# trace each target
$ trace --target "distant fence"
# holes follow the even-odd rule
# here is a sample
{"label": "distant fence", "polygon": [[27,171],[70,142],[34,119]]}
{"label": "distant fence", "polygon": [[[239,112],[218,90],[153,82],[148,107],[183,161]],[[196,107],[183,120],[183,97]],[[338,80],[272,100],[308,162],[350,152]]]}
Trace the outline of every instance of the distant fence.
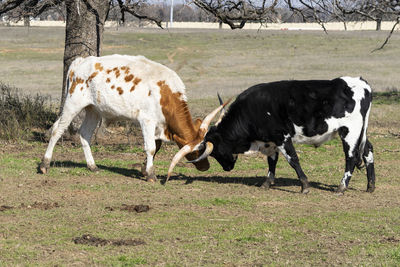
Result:
{"label": "distant fence", "polygon": [[[258,23],[247,23],[244,27],[244,29],[261,30],[322,30],[322,26],[317,23],[268,23],[262,25]],[[174,22],[172,28],[177,29],[219,29],[220,27],[219,23],[203,22]],[[363,22],[350,22],[346,23],[347,30],[351,31],[358,30],[375,30],[376,27],[376,23],[372,21],[367,21]],[[29,25],[40,27],[65,27],[65,22],[61,21],[31,21]],[[331,22],[324,24],[327,30],[345,30],[344,24],[340,22]],[[382,30],[391,30],[395,22],[391,22],[383,21],[381,27]],[[18,22],[2,22],[0,25],[15,26],[24,26],[24,21]],[[140,27],[145,28],[157,28],[156,24],[148,23],[141,23]],[[107,21],[105,27],[117,27],[117,23],[114,21]],[[126,27],[139,27],[139,23],[135,22],[136,23],[129,23]],[[230,29],[228,25],[222,23],[222,29]],[[168,23],[162,22],[163,27],[168,28]],[[397,25],[396,30],[400,30],[400,25]]]}

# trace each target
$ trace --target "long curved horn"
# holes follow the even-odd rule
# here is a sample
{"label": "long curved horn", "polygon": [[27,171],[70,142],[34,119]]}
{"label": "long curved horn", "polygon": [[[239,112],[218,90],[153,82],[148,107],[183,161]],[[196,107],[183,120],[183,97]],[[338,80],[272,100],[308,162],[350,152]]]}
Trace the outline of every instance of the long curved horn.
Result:
{"label": "long curved horn", "polygon": [[217,91],[218,100],[219,98],[220,105],[223,105],[223,101],[219,93]]}
{"label": "long curved horn", "polygon": [[[224,107],[221,112],[217,121],[215,124],[216,125],[218,125],[221,121],[226,112],[226,111],[225,107]],[[219,98],[220,105],[223,105],[223,101],[219,93],[217,91],[218,100]]]}
{"label": "long curved horn", "polygon": [[187,145],[184,145],[180,150],[174,157],[171,163],[169,168],[167,177],[166,182],[168,181],[171,175],[174,168],[179,161],[185,156],[191,152],[192,152],[193,148],[191,146]]}
{"label": "long curved horn", "polygon": [[190,161],[186,161],[189,163],[195,163],[200,161],[208,157],[212,152],[214,147],[212,143],[210,142],[206,142],[206,148],[202,155],[198,158],[194,160]]}
{"label": "long curved horn", "polygon": [[210,113],[210,114],[207,115],[200,126],[200,129],[207,131],[210,124],[213,119],[217,114],[220,111],[230,102],[232,98],[225,103],[221,105]]}

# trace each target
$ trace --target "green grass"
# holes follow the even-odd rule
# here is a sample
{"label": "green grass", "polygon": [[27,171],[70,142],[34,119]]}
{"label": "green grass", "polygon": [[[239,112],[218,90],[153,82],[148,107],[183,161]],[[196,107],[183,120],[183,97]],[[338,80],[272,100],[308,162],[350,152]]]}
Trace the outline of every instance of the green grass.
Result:
{"label": "green grass", "polygon": [[[273,265],[375,265],[394,266],[399,264],[400,201],[398,197],[400,164],[397,150],[400,145],[400,140],[387,132],[393,122],[400,122],[398,117],[387,117],[387,113],[400,114],[399,105],[378,104],[374,106],[371,117],[370,139],[375,148],[377,188],[373,194],[364,192],[366,185],[365,170],[355,172],[348,191],[341,197],[332,192],[341,179],[344,163],[340,141],[336,139],[317,149],[306,145],[296,146],[302,166],[309,178],[312,188],[308,195],[299,194],[300,188],[295,173],[282,157],[278,162],[276,186],[269,190],[258,187],[267,173],[267,164],[262,156],[240,157],[233,172],[226,172],[212,159],[210,171],[200,173],[186,163],[175,170],[175,175],[166,185],[146,183],[135,165],[144,159],[143,151],[128,145],[96,145],[95,160],[101,171],[95,174],[86,169],[81,148],[68,145],[57,145],[54,154],[55,164],[47,175],[36,174],[36,167],[47,145],[39,142],[4,143],[0,155],[0,204],[15,207],[0,213],[0,265],[64,265],[145,266],[164,265],[168,266]],[[87,234],[110,240],[143,239],[147,244],[136,246],[91,246],[74,244],[72,239]],[[155,161],[156,171],[160,178],[165,177],[169,163],[177,147],[171,144],[164,144]],[[146,213],[132,213],[117,209],[123,204],[143,204],[151,206]],[[25,207],[35,202],[58,203],[59,207],[46,210]],[[111,211],[105,207],[117,207]]]}

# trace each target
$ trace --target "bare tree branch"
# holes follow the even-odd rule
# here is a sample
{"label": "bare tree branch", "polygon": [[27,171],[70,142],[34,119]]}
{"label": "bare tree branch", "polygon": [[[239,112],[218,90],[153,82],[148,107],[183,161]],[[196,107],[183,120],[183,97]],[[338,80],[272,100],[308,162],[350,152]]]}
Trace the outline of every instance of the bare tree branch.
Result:
{"label": "bare tree branch", "polygon": [[393,26],[389,34],[383,43],[380,47],[373,50],[372,52],[373,52],[383,49],[386,44],[387,44],[393,33],[395,29],[400,22],[400,17],[398,17],[395,24]]}
{"label": "bare tree branch", "polygon": [[220,21],[224,23],[229,25],[233,29],[239,29],[244,27],[246,23],[250,21],[255,22],[275,21],[277,18],[277,14],[275,9],[279,1],[277,0],[269,1],[272,3],[268,4],[266,0],[261,1],[245,0],[193,0],[192,2],[197,6],[202,9],[206,11],[214,16]]}
{"label": "bare tree branch", "polygon": [[126,12],[130,14],[139,19],[142,19],[154,22],[159,27],[163,29],[161,22],[162,24],[162,22],[160,18],[153,17],[146,14],[142,13],[141,8],[141,6],[146,4],[145,0],[128,1],[118,0],[119,7],[122,14],[123,22],[124,20],[124,13]]}

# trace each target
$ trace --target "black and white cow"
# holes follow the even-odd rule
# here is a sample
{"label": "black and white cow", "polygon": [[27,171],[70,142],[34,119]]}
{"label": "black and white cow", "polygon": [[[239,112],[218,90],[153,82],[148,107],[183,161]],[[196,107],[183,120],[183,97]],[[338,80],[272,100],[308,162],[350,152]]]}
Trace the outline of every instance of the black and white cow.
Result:
{"label": "black and white cow", "polygon": [[[268,187],[275,177],[275,171],[279,150],[296,172],[302,184],[302,193],[309,193],[309,187],[308,180],[301,167],[293,143],[303,143],[318,146],[334,137],[337,132],[342,140],[345,157],[345,172],[337,191],[342,193],[347,188],[355,166],[361,166],[361,157],[366,165],[368,183],[367,192],[373,192],[375,188],[375,176],[372,145],[367,138],[367,129],[372,97],[370,87],[366,81],[361,78],[342,77],[331,80],[313,80],[301,81],[293,80],[259,84],[251,87],[241,93],[231,105],[220,122],[210,128],[204,139],[195,149],[207,149],[197,160],[201,160],[211,155],[219,162],[225,171],[233,170],[238,154],[259,151],[268,156],[269,172],[264,185]],[[174,166],[174,162],[170,165],[169,176]]]}

